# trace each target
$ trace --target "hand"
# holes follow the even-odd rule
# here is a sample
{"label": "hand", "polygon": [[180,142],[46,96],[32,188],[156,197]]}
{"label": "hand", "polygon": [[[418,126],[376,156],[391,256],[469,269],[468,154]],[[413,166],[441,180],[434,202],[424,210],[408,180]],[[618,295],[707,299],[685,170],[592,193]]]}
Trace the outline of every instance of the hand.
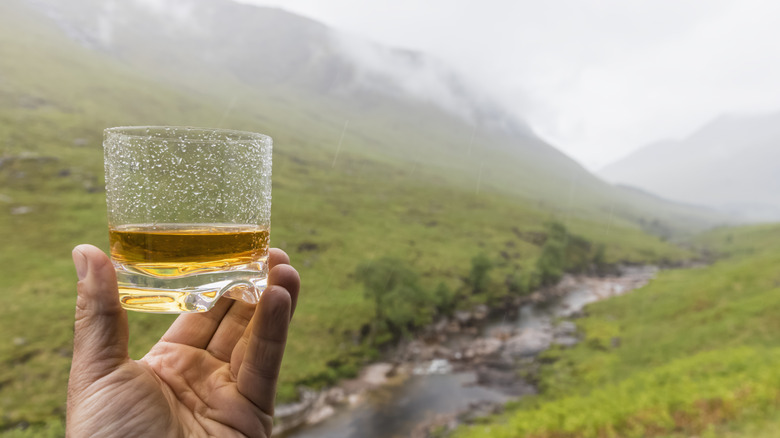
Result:
{"label": "hand", "polygon": [[272,249],[269,258],[270,269],[267,288],[257,306],[222,298],[210,312],[183,314],[177,318],[159,342],[140,360],[131,360],[128,355],[128,316],[119,303],[115,270],[108,257],[95,246],[81,245],[74,249],[73,256],[79,278],[74,339],[74,352],[68,387],[67,418],[67,436],[72,438],[89,437],[198,437],[205,436],[228,437],[270,437],[277,380],[286,340],[289,323],[297,301],[300,279],[284,251]]}

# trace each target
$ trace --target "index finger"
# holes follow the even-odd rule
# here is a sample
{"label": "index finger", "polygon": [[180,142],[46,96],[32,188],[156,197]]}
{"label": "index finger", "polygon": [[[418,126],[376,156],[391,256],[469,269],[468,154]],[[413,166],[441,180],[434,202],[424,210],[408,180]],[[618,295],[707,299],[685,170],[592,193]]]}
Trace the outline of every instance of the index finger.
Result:
{"label": "index finger", "polygon": [[291,295],[284,287],[271,283],[263,293],[255,311],[253,321],[247,329],[249,333],[249,340],[237,376],[237,384],[239,392],[254,403],[258,408],[269,415],[273,415],[273,409],[276,392],[276,386],[285,347],[290,320],[291,304]]}
{"label": "index finger", "polygon": [[268,262],[269,266],[269,285],[273,283],[278,284],[285,288],[291,296],[291,306],[290,317],[292,317],[296,310],[300,286],[300,277],[297,271],[290,264],[290,258],[283,250],[276,248],[272,248],[269,252],[269,258]]}
{"label": "index finger", "polygon": [[286,252],[278,248],[270,248],[268,258],[269,270],[278,264],[290,264],[290,259]]}

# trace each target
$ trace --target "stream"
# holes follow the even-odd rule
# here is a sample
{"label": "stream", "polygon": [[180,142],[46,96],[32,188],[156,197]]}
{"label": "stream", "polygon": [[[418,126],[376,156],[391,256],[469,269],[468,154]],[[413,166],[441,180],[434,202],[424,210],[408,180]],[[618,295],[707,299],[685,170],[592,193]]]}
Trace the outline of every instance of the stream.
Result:
{"label": "stream", "polygon": [[[452,424],[456,417],[475,409],[485,415],[484,407],[498,407],[508,401],[536,391],[532,385],[517,378],[518,363],[534,363],[534,357],[554,344],[571,347],[579,341],[575,323],[567,319],[578,314],[587,304],[626,293],[649,282],[658,270],[654,266],[621,267],[619,275],[608,277],[580,277],[566,276],[556,287],[555,297],[522,304],[516,312],[509,312],[501,317],[484,320],[469,333],[454,333],[435,343],[418,341],[405,349],[414,353],[403,358],[402,365],[392,367],[393,378],[384,378],[391,368],[390,364],[376,364],[372,377],[363,378],[374,383],[356,395],[342,398],[341,403],[319,404],[319,413],[311,415],[304,425],[275,436],[290,438],[365,438],[426,437],[425,426]],[[380,379],[376,378],[377,370],[381,371]]]}

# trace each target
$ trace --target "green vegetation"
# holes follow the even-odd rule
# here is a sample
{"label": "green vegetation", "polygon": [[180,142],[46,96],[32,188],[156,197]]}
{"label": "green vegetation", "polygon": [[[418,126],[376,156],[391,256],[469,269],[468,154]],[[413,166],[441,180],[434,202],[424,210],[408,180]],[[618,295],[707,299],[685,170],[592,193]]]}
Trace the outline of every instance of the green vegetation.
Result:
{"label": "green vegetation", "polygon": [[480,253],[472,258],[471,263],[471,268],[468,275],[464,281],[467,293],[475,295],[489,291],[493,286],[490,276],[490,272],[493,267],[491,260],[484,254]]}
{"label": "green vegetation", "polygon": [[431,321],[431,316],[435,311],[435,301],[432,296],[421,289],[419,281],[419,275],[414,271],[401,259],[390,257],[384,257],[375,261],[363,263],[357,267],[356,277],[363,284],[366,299],[373,303],[374,314],[372,322],[371,339],[371,344],[376,345],[376,336],[381,331],[388,331],[397,337]]}
{"label": "green vegetation", "polygon": [[[600,273],[607,267],[604,244],[594,245],[583,237],[571,234],[561,222],[552,221],[545,224],[546,231],[533,233],[534,242],[539,246],[535,264],[528,268],[522,268],[523,258],[503,251],[492,258],[481,252],[471,258],[471,265],[466,275],[454,275],[460,278],[460,284],[451,289],[443,280],[434,288],[430,281],[425,281],[426,287],[421,287],[421,274],[403,258],[386,256],[363,262],[357,266],[354,276],[363,286],[364,298],[372,304],[373,319],[367,334],[369,338],[368,344],[375,347],[388,342],[393,342],[432,322],[436,316],[449,315],[456,309],[468,308],[476,304],[499,305],[509,297],[526,295],[540,287],[553,285],[566,273]],[[497,273],[506,279],[503,283],[496,280]],[[514,247],[516,243],[510,240],[507,246]]]}
{"label": "green vegetation", "polygon": [[587,308],[588,316],[577,321],[585,336],[585,340],[573,349],[553,349],[542,356],[543,365],[539,380],[541,395],[523,400],[510,406],[505,414],[457,431],[456,437],[579,437],[724,436],[737,437],[776,436],[778,429],[776,414],[780,397],[780,319],[776,318],[780,310],[780,225],[766,225],[734,229],[720,229],[695,239],[699,249],[725,258],[706,268],[666,271],[644,288],[627,295],[594,304]]}
{"label": "green vegetation", "polygon": [[[427,105],[387,100],[371,108],[279,87],[253,88],[240,83],[228,73],[205,80],[184,75],[162,78],[67,40],[56,28],[14,0],[0,4],[0,283],[0,365],[0,430],[4,436],[60,436],[70,361],[75,278],[70,258],[71,247],[87,241],[107,250],[101,143],[102,128],[123,125],[175,125],[214,126],[264,132],[275,138],[272,244],[288,251],[303,280],[302,294],[289,339],[278,397],[283,400],[295,399],[298,385],[320,387],[355,373],[360,365],[378,353],[363,331],[375,322],[377,291],[371,286],[388,264],[408,267],[399,286],[390,288],[382,299],[400,304],[414,290],[422,291],[419,304],[430,303],[410,311],[399,304],[382,319],[392,337],[427,322],[436,308],[442,313],[527,292],[563,271],[618,262],[670,263],[690,258],[692,253],[642,231],[642,221],[685,224],[683,232],[696,228],[688,210],[631,197],[589,176],[584,170],[547,146],[485,133],[473,147],[469,141],[472,126]],[[136,359],[158,339],[174,317],[130,313],[130,355]],[[31,425],[27,431],[13,430],[19,425]],[[484,161],[475,169],[475,156]]]}
{"label": "green vegetation", "polygon": [[541,253],[536,263],[536,280],[541,285],[550,285],[556,283],[564,273],[581,273],[590,271],[594,273],[603,271],[607,265],[604,244],[594,246],[585,238],[570,234],[563,224],[556,222],[550,222],[547,227],[548,231]]}

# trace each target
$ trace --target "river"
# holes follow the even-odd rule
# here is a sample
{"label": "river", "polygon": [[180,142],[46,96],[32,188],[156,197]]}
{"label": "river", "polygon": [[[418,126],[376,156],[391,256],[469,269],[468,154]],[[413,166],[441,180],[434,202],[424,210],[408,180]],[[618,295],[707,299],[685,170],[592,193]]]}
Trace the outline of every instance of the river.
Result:
{"label": "river", "polygon": [[[547,302],[523,304],[516,313],[517,317],[493,319],[482,324],[476,335],[452,337],[436,350],[434,356],[446,356],[408,363],[400,378],[392,379],[365,392],[355,401],[329,411],[324,420],[286,432],[283,436],[289,438],[387,438],[424,436],[420,424],[451,421],[455,416],[469,410],[476,404],[502,404],[512,399],[534,391],[533,386],[517,380],[515,370],[511,365],[523,360],[528,361],[552,344],[572,345],[577,342],[576,326],[565,319],[581,311],[587,304],[631,291],[646,284],[658,271],[654,266],[620,268],[620,275],[609,277],[566,277],[559,286],[566,289],[558,298]],[[479,349],[490,345],[484,356],[479,356]],[[473,359],[467,361],[458,360],[469,353]]]}

